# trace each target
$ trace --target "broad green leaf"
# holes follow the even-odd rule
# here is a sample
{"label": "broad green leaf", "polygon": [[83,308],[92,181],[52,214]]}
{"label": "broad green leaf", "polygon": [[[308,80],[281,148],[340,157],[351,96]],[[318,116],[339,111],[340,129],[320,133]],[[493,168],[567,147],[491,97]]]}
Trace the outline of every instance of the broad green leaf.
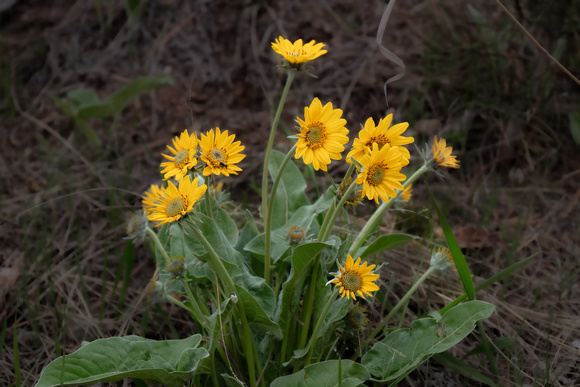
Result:
{"label": "broad green leaf", "polygon": [[356,256],[362,259],[368,256],[383,250],[388,249],[392,249],[399,246],[404,245],[414,239],[416,239],[419,237],[409,234],[398,233],[394,234],[385,235],[378,237],[374,242],[367,246],[362,247],[358,252]]}
{"label": "broad green leaf", "polygon": [[83,119],[96,118],[104,118],[118,115],[131,100],[142,94],[159,87],[173,84],[173,78],[167,74],[161,74],[156,76],[136,78],[128,85],[118,90],[110,95],[101,102],[79,107],[76,116]]}
{"label": "broad green leaf", "polygon": [[91,106],[98,106],[101,102],[95,91],[92,89],[76,89],[78,90],[73,90],[67,93],[72,113],[74,117],[78,117],[78,112],[82,109]]}
{"label": "broad green leaf", "polygon": [[239,300],[242,304],[248,320],[248,323],[253,326],[259,326],[271,332],[278,339],[282,339],[283,335],[279,325],[271,320],[258,301],[254,298],[252,294],[242,287],[236,284],[236,291],[239,297]]}
{"label": "broad green leaf", "polygon": [[71,354],[58,358],[52,362],[44,369],[36,386],[40,387],[67,386],[117,381],[126,378],[135,378],[163,384],[169,386],[180,386],[195,373],[201,360],[210,355],[205,348],[197,348],[201,341],[201,335],[195,335],[182,340],[172,340],[158,341],[142,338],[138,336],[116,337],[96,340],[83,346]]}
{"label": "broad green leaf", "polygon": [[[213,197],[210,197],[212,212],[214,219],[222,231],[229,241],[232,246],[236,245],[238,236],[238,229],[236,223],[228,214],[224,209],[219,206]],[[199,204],[201,213],[207,214],[206,205],[206,201],[202,199]]]}
{"label": "broad green leaf", "polygon": [[228,323],[233,307],[234,303],[231,297],[221,302],[220,308],[213,313],[208,319],[210,323],[209,345],[208,347],[210,352],[212,352],[220,339],[219,335],[225,331],[224,326]]}
{"label": "broad green leaf", "polygon": [[[301,227],[305,232],[304,240],[310,235],[317,234],[317,223],[313,221],[317,215],[329,208],[331,203],[334,198],[332,192],[328,191],[318,199],[315,204],[302,206],[296,210],[288,221],[281,227],[271,232],[271,240],[270,255],[273,262],[277,262],[282,257],[283,257],[290,247],[287,237],[289,231],[291,227],[296,226]],[[257,258],[263,262],[265,247],[265,234],[263,233],[256,237],[246,245],[245,250],[252,253]]]}
{"label": "broad green leaf", "polygon": [[463,285],[465,292],[470,300],[475,300],[475,294],[473,281],[467,263],[448,223],[445,216],[438,206],[429,188],[428,189],[433,202],[434,207],[437,213],[439,220],[442,229],[449,249],[453,257],[454,263]]}
{"label": "broad green leaf", "polygon": [[[302,174],[294,162],[288,162],[282,174],[282,178],[278,186],[274,200],[275,200],[272,217],[272,229],[277,229],[283,226],[295,211],[299,208],[310,203],[304,192],[306,185]],[[276,150],[272,150],[269,166],[269,173],[275,178],[285,157],[285,155]]]}
{"label": "broad green leaf", "polygon": [[196,238],[192,227],[197,227],[208,241],[229,271],[232,277],[240,274],[245,271],[245,262],[242,256],[238,251],[234,249],[229,240],[224,234],[221,229],[214,220],[201,213],[196,213],[195,216],[188,217],[188,221],[182,223],[185,236],[184,240],[186,244],[192,251],[201,256],[201,259],[205,259],[205,249]]}
{"label": "broad green leaf", "polygon": [[279,377],[270,384],[270,387],[335,387],[339,386],[344,387],[354,387],[362,385],[370,378],[369,372],[364,366],[351,360],[329,360],[313,364],[308,366],[298,372],[291,375]]}
{"label": "broad green leaf", "polygon": [[469,334],[474,328],[476,322],[481,319],[489,317],[494,310],[494,306],[488,303],[476,300],[455,306],[442,315],[439,321],[431,317],[419,319],[412,323],[411,329],[405,328],[398,329],[390,333],[382,340],[374,345],[362,358],[362,362],[372,374],[383,382],[393,381],[413,370],[432,355],[438,353],[443,352],[454,346]]}
{"label": "broad green leaf", "polygon": [[310,272],[309,270],[314,259],[324,248],[328,247],[328,244],[320,242],[313,242],[297,246],[294,250],[291,259],[291,270],[287,280],[282,286],[282,291],[279,297],[279,303],[275,319],[280,325],[285,333],[289,327],[289,323],[294,313],[294,311],[301,297],[305,279]]}

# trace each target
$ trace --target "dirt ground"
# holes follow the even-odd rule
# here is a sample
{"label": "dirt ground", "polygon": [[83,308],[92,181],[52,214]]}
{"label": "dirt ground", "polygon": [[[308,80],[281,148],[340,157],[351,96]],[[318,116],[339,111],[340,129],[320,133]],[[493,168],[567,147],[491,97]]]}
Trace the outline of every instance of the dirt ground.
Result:
{"label": "dirt ground", "polygon": [[[217,126],[232,131],[247,148],[241,174],[227,181],[237,211],[257,209],[262,159],[275,104],[283,87],[284,73],[277,70],[279,61],[269,45],[277,36],[324,42],[329,52],[312,64],[318,78],[298,77],[289,95],[275,147],[283,151],[291,147],[286,135],[295,134],[294,119],[315,96],[343,109],[353,139],[368,116],[377,120],[392,112],[397,122],[407,121],[419,147],[436,134],[447,138],[461,162],[461,169],[430,176],[415,186],[411,207],[389,213],[383,223],[385,232],[395,230],[421,235],[421,241],[385,254],[384,285],[395,303],[425,266],[431,242],[443,241],[424,183],[428,183],[446,213],[475,277],[476,285],[518,261],[537,254],[527,266],[476,294],[498,308],[483,326],[496,347],[492,361],[478,351],[479,331],[457,346],[450,353],[502,385],[580,386],[580,157],[580,112],[580,85],[564,74],[518,29],[495,2],[436,0],[397,3],[382,42],[406,63],[405,77],[388,86],[388,107],[382,85],[400,70],[378,52],[376,33],[386,2],[374,0],[276,1],[142,1],[0,0],[0,319],[0,385],[32,385],[46,364],[61,354],[75,351],[83,340],[136,333],[152,338],[179,337],[192,330],[187,316],[168,305],[147,305],[141,297],[155,267],[148,247],[133,248],[123,237],[123,217],[139,208],[142,192],[159,179],[160,154],[172,137],[186,128],[200,132]],[[573,1],[518,1],[503,2],[546,49],[574,74],[580,76],[580,5]],[[99,140],[95,143],[58,104],[72,90],[93,89],[102,100],[137,77],[171,75],[175,82],[133,98],[119,114],[87,120]],[[408,308],[408,321],[442,307],[461,293],[461,283],[451,276],[431,278],[414,297]],[[479,385],[442,360],[432,359],[404,380],[405,386]],[[337,164],[328,174],[338,182],[345,168]],[[368,203],[358,216],[363,217],[375,207]],[[329,178],[317,173],[317,185]],[[411,166],[419,163],[415,149]]]}

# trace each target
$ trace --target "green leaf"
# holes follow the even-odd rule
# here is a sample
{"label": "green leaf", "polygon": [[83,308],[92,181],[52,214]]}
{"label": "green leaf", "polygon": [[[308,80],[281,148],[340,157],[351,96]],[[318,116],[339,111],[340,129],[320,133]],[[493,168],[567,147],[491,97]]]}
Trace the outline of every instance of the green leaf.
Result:
{"label": "green leaf", "polygon": [[345,387],[354,387],[362,385],[370,378],[368,370],[362,365],[351,360],[330,360],[310,365],[294,374],[277,378],[270,385],[270,387],[334,387],[338,386]]}
{"label": "green leaf", "polygon": [[463,285],[465,292],[470,300],[475,300],[475,294],[473,281],[467,264],[462,252],[444,215],[438,206],[429,188],[428,189],[433,202],[434,207],[436,211],[449,249],[453,257],[454,263]]}
{"label": "green leaf", "polygon": [[[272,230],[282,227],[296,210],[301,207],[310,203],[304,192],[306,185],[303,175],[294,162],[288,162],[284,170],[274,199],[275,201],[272,216]],[[275,178],[285,157],[285,155],[276,150],[272,150],[269,166],[269,173]]]}
{"label": "green leaf", "polygon": [[360,257],[361,259],[378,252],[387,249],[392,249],[399,246],[407,244],[410,241],[414,239],[418,239],[418,237],[414,235],[399,233],[395,234],[384,235],[379,237],[374,242],[367,246],[362,247],[354,258]]}
{"label": "green leaf", "polygon": [[310,272],[310,268],[313,260],[323,249],[329,246],[327,243],[317,242],[313,242],[297,246],[294,250],[291,259],[291,270],[287,280],[282,286],[282,292],[279,298],[279,305],[277,310],[275,319],[280,325],[286,331],[287,324],[293,313],[301,297],[305,279]]}
{"label": "green leaf", "polygon": [[[222,231],[229,241],[231,245],[236,245],[238,236],[238,228],[235,221],[231,218],[225,210],[219,206],[214,198],[210,197],[211,206],[214,219]],[[201,200],[200,205],[200,211],[207,215],[206,200]]]}
{"label": "green leaf", "polygon": [[78,118],[78,114],[81,109],[92,106],[97,106],[101,104],[101,102],[95,91],[92,89],[76,89],[78,90],[73,90],[67,93],[67,95],[73,116]]}
{"label": "green leaf", "polygon": [[278,339],[282,339],[283,335],[279,325],[271,320],[258,301],[244,288],[236,284],[236,292],[238,295],[242,304],[248,320],[248,323],[253,326],[259,326],[271,332]]}
{"label": "green leaf", "polygon": [[[328,191],[319,198],[315,204],[302,206],[296,210],[288,221],[281,227],[271,232],[271,242],[270,255],[273,262],[277,262],[280,258],[284,256],[286,252],[290,247],[287,237],[289,229],[293,226],[301,227],[305,232],[305,238],[315,233],[314,227],[318,224],[313,221],[317,215],[329,208],[335,195],[330,191]],[[265,234],[263,233],[256,237],[246,245],[245,250],[252,253],[257,258],[263,262],[265,247]]]}
{"label": "green leaf", "polygon": [[[142,94],[159,87],[173,84],[173,77],[167,74],[162,74],[155,76],[137,78],[128,85],[118,90],[100,102],[92,100],[92,103],[79,106],[75,115],[80,118],[86,119],[93,118],[104,118],[118,115],[131,100]],[[89,99],[85,99],[82,101],[89,101]]]}
{"label": "green leaf", "polygon": [[439,321],[430,317],[416,320],[412,324],[411,329],[406,328],[398,329],[390,333],[382,340],[374,345],[362,358],[362,362],[374,376],[384,382],[392,381],[410,372],[434,354],[443,352],[454,346],[469,334],[474,328],[476,322],[481,319],[489,317],[494,310],[494,306],[488,303],[476,300],[455,306],[442,315]]}
{"label": "green leaf", "polygon": [[180,386],[195,373],[201,360],[210,355],[204,348],[197,348],[201,341],[201,335],[195,335],[182,340],[172,340],[158,341],[142,338],[138,336],[116,337],[96,340],[83,346],[71,354],[55,359],[44,369],[36,386],[40,387],[67,386],[117,381],[126,378],[134,378],[146,380],[170,386]]}

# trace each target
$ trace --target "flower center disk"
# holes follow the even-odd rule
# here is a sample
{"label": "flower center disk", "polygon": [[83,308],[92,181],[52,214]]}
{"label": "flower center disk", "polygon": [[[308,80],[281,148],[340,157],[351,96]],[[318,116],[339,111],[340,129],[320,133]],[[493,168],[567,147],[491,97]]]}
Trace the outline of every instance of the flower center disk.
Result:
{"label": "flower center disk", "polygon": [[183,165],[187,161],[189,154],[189,150],[185,149],[177,153],[174,158],[174,162],[179,165]]}
{"label": "flower center disk", "polygon": [[214,160],[219,164],[221,165],[223,163],[224,159],[224,151],[223,153],[220,149],[214,148],[210,151],[210,157]]}
{"label": "flower center disk", "polygon": [[325,133],[323,129],[320,124],[315,124],[317,125],[310,126],[307,133],[306,134],[306,138],[308,142],[312,145],[317,145],[321,143],[325,136]]}
{"label": "flower center disk", "polygon": [[374,185],[379,185],[383,181],[385,173],[384,169],[380,166],[376,166],[374,170],[370,173],[369,174],[368,180],[369,184]]}
{"label": "flower center disk", "polygon": [[166,207],[166,215],[170,217],[176,216],[180,214],[185,211],[186,207],[186,203],[184,199],[181,197],[180,197],[173,199]]}
{"label": "flower center disk", "polygon": [[343,286],[346,290],[355,292],[356,291],[361,289],[362,287],[362,280],[361,276],[357,273],[353,272],[346,272],[342,277],[342,282]]}

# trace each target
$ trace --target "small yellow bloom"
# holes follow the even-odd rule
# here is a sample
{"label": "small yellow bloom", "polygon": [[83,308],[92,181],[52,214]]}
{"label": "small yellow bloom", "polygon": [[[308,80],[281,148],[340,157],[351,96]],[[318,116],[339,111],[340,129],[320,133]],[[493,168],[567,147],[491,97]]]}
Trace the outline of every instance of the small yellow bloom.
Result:
{"label": "small yellow bloom", "polygon": [[298,226],[291,226],[287,234],[288,240],[290,244],[295,245],[299,243],[303,238],[305,234],[304,229]]}
{"label": "small yellow bloom", "polygon": [[202,134],[199,143],[201,154],[200,159],[207,164],[202,173],[205,177],[212,174],[228,176],[231,174],[238,174],[238,171],[243,171],[236,164],[242,161],[246,156],[240,152],[244,150],[246,146],[242,146],[240,141],[234,142],[235,135],[228,135],[228,131],[220,132],[219,126],[214,130],[207,131],[207,134]]}
{"label": "small yellow bloom", "polygon": [[318,98],[314,98],[310,106],[304,108],[304,120],[297,117],[301,133],[297,135],[298,139],[296,147],[295,159],[302,157],[305,164],[312,164],[315,170],[320,170],[327,171],[327,165],[331,163],[331,160],[341,160],[341,151],[344,151],[344,146],[348,141],[348,130],[345,126],[347,121],[341,117],[343,113],[341,109],[333,109],[333,105],[330,102],[323,106]]}
{"label": "small yellow bloom", "polygon": [[444,271],[450,268],[456,270],[454,261],[451,252],[446,248],[440,247],[433,251],[431,256],[430,265],[435,267],[438,271]]}
{"label": "small yellow bloom", "polygon": [[187,175],[188,171],[196,166],[197,162],[196,156],[198,143],[197,135],[194,133],[190,136],[186,128],[180,136],[176,136],[173,140],[173,149],[171,146],[167,146],[173,156],[163,154],[161,155],[170,161],[161,163],[161,167],[165,168],[161,172],[164,176],[164,180],[174,177],[176,180],[180,180]]}
{"label": "small yellow bloom", "polygon": [[401,194],[402,200],[405,201],[411,200],[410,199],[412,195],[412,184],[405,188]]}
{"label": "small yellow bloom", "polygon": [[438,140],[435,134],[434,141],[432,150],[433,154],[433,157],[437,164],[444,167],[453,168],[459,168],[459,161],[456,160],[456,156],[450,156],[453,149],[452,147],[446,147],[446,140],[442,138]]}
{"label": "small yellow bloom", "polygon": [[372,144],[377,143],[381,149],[386,143],[392,146],[400,146],[400,150],[403,156],[402,163],[403,166],[409,164],[410,154],[408,150],[403,146],[414,142],[414,137],[405,137],[401,135],[405,132],[409,125],[406,121],[390,127],[394,115],[390,114],[380,120],[378,125],[375,126],[375,122],[372,118],[368,118],[363,128],[359,133],[359,136],[353,141],[353,149],[347,154],[346,161],[352,164],[351,157],[359,162],[372,148]]}
{"label": "small yellow bloom", "polygon": [[374,143],[370,152],[361,159],[363,169],[356,179],[356,183],[362,185],[362,189],[363,195],[377,203],[379,198],[385,201],[396,196],[395,190],[404,190],[400,182],[406,179],[406,176],[400,172],[403,157],[398,146],[391,147],[388,143],[380,149],[378,144]]}
{"label": "small yellow bloom", "polygon": [[288,62],[293,65],[298,65],[314,59],[328,52],[321,48],[325,45],[322,43],[317,43],[313,40],[308,43],[303,45],[302,39],[299,39],[293,43],[281,36],[279,36],[275,41],[271,43],[273,50],[284,58]]}
{"label": "small yellow bloom", "polygon": [[361,265],[360,263],[361,259],[359,257],[355,262],[349,254],[344,266],[344,268],[339,266],[340,273],[335,276],[335,280],[329,281],[336,284],[340,289],[342,299],[346,295],[348,300],[352,296],[354,301],[356,298],[356,294],[363,298],[367,295],[372,296],[370,292],[379,290],[379,288],[374,282],[379,278],[379,274],[372,274],[371,271],[375,268],[375,264],[367,267],[367,262]]}
{"label": "small yellow bloom", "polygon": [[207,190],[207,186],[205,184],[198,186],[199,177],[191,181],[189,176],[185,176],[179,183],[178,189],[170,180],[167,188],[160,188],[156,189],[156,195],[143,199],[144,205],[146,200],[153,203],[148,205],[146,211],[149,210],[147,217],[152,221],[160,222],[155,226],[158,226],[178,220],[183,216],[192,211],[194,206]]}

